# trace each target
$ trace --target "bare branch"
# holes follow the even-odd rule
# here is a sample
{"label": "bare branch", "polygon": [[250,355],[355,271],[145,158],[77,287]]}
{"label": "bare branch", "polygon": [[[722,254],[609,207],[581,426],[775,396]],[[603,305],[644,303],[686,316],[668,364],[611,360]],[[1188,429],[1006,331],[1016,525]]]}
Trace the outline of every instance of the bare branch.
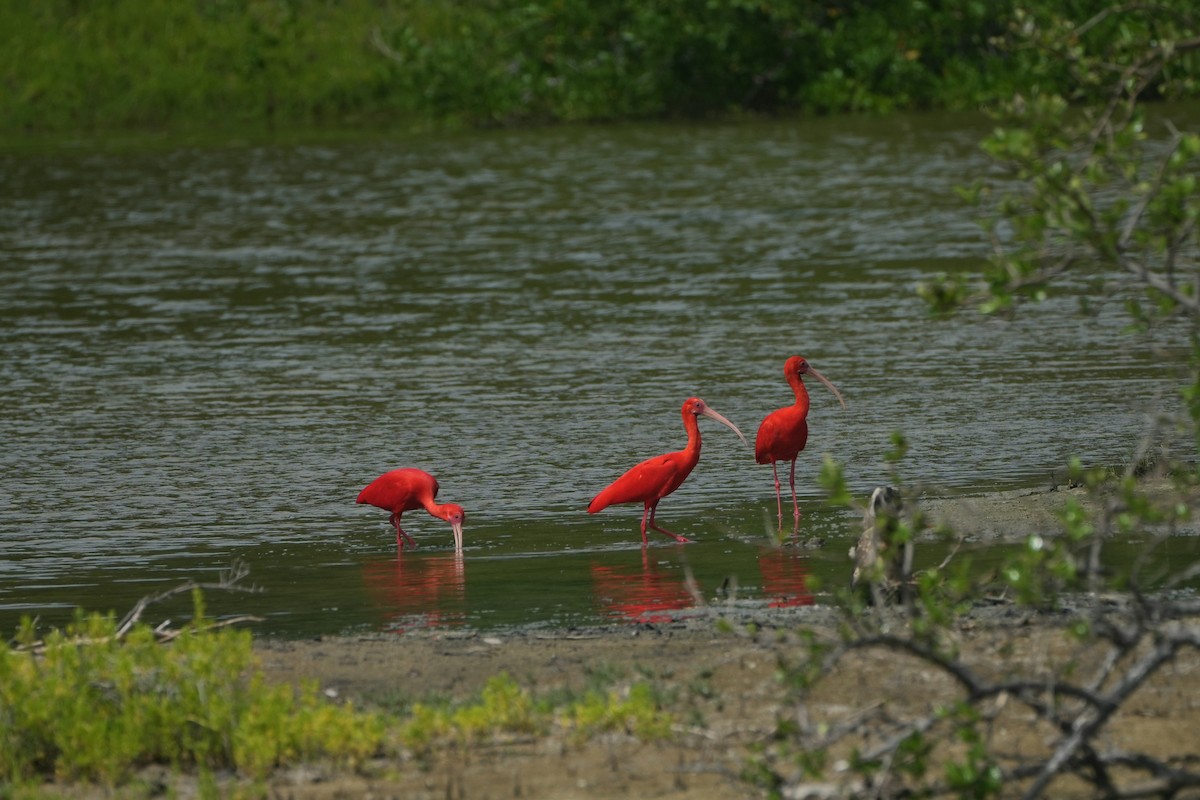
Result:
{"label": "bare branch", "polygon": [[[258,587],[241,585],[241,581],[250,573],[244,562],[236,561],[227,569],[221,571],[217,582],[188,581],[159,593],[141,598],[119,623],[113,636],[100,639],[77,637],[71,641],[79,645],[98,644],[124,638],[139,621],[149,607],[179,595],[189,593],[197,589],[254,593],[261,591]],[[206,621],[205,629],[213,629],[249,622],[263,621],[260,616],[242,615],[221,620]],[[165,620],[154,628],[154,633],[158,641],[165,643],[179,636],[184,629],[171,629],[169,620]],[[44,652],[44,642],[39,640],[17,648],[37,653]]]}
{"label": "bare branch", "polygon": [[1025,793],[1025,798],[1036,798],[1041,796],[1052,779],[1056,777],[1076,752],[1099,731],[1125,699],[1136,690],[1160,667],[1174,658],[1179,650],[1185,647],[1200,648],[1200,626],[1186,626],[1176,625],[1169,629],[1160,630],[1158,644],[1126,672],[1124,677],[1108,696],[1105,705],[1083,710],[1077,718],[1070,735],[1060,743],[1053,754],[1045,763],[1038,776]]}
{"label": "bare branch", "polygon": [[220,573],[218,582],[212,583],[189,581],[154,595],[142,597],[117,625],[116,638],[121,639],[138,622],[147,608],[176,596],[190,593],[196,589],[255,593],[260,591],[257,587],[240,585],[240,581],[250,573],[244,562],[236,561],[229,568]]}

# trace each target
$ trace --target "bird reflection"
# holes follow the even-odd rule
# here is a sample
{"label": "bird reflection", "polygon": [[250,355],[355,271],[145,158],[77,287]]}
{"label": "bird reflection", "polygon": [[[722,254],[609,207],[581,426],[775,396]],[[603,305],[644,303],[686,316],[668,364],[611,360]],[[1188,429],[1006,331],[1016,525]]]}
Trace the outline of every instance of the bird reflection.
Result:
{"label": "bird reflection", "polygon": [[767,599],[769,607],[778,608],[811,605],[816,601],[807,587],[808,563],[807,557],[792,548],[766,548],[758,555],[758,566],[763,582],[763,596]]}
{"label": "bird reflection", "polygon": [[462,625],[465,621],[465,566],[462,552],[426,556],[406,553],[394,558],[363,564],[364,581],[371,599],[384,613],[390,629],[397,632],[425,628]]}
{"label": "bird reflection", "polygon": [[694,599],[685,584],[682,572],[678,570],[660,570],[656,562],[643,549],[640,567],[611,565],[590,564],[595,602],[608,616],[637,623],[660,623],[672,621],[675,612],[694,606]]}

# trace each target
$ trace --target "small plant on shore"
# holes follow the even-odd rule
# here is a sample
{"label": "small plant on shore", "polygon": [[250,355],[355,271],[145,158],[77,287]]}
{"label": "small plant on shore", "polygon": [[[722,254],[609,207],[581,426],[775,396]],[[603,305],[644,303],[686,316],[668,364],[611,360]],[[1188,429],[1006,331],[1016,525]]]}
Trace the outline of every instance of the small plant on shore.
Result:
{"label": "small plant on shore", "polygon": [[529,692],[521,688],[509,675],[503,673],[488,680],[477,701],[459,705],[447,703],[432,704],[419,702],[412,705],[406,722],[402,723],[401,737],[406,745],[415,749],[427,749],[437,745],[453,742],[464,744],[498,736],[529,735],[547,728],[549,717],[544,709],[539,709]]}
{"label": "small plant on shore", "polygon": [[[490,679],[475,700],[388,701],[386,707],[372,711],[330,701],[312,681],[296,686],[268,683],[256,663],[250,633],[227,624],[252,618],[236,617],[217,622],[205,616],[202,589],[257,591],[239,584],[248,571],[237,564],[214,583],[189,582],[143,599],[119,621],[111,614],[79,614],[74,623],[39,638],[33,622],[27,619],[9,646],[0,650],[0,797],[8,797],[6,786],[31,787],[46,780],[124,786],[143,765],[158,764],[199,777],[202,793],[217,794],[214,774],[220,770],[258,786],[280,767],[316,761],[353,769],[402,745],[422,753],[445,747],[463,748],[494,740],[525,739],[558,731],[578,742],[614,730],[646,740],[670,736],[673,720],[660,693],[644,680],[621,684],[613,671],[593,676],[582,693],[535,695],[503,673]],[[190,591],[194,617],[183,627],[150,626],[139,621],[149,607]]]}
{"label": "small plant on shore", "polygon": [[600,733],[616,732],[635,736],[642,740],[666,739],[671,735],[672,717],[664,711],[651,686],[646,683],[635,683],[624,693],[614,690],[603,693],[594,691],[588,692],[584,698],[565,709],[561,717],[575,738],[583,740]]}
{"label": "small plant on shore", "polygon": [[461,746],[499,738],[526,737],[545,734],[556,728],[566,731],[575,740],[582,741],[602,733],[618,731],[646,740],[666,738],[670,733],[673,720],[648,682],[636,682],[624,690],[613,688],[605,690],[590,688],[577,697],[548,696],[539,699],[504,673],[489,679],[477,700],[464,703],[413,703],[405,720],[400,721],[400,737],[406,746],[422,751],[449,744]]}

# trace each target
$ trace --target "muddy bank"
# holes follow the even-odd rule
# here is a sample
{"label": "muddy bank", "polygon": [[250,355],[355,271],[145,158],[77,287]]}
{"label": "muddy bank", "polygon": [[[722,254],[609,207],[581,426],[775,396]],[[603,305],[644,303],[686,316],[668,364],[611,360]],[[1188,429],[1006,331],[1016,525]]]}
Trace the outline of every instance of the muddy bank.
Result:
{"label": "muddy bank", "polygon": [[[636,680],[651,682],[668,701],[675,723],[672,741],[643,743],[622,735],[607,735],[581,745],[558,736],[501,742],[377,762],[358,774],[333,773],[314,768],[282,774],[271,785],[276,796],[319,799],[343,797],[410,798],[567,798],[656,797],[705,799],[761,796],[739,777],[754,746],[769,743],[780,715],[794,713],[780,679],[779,662],[796,659],[803,648],[793,633],[802,626],[833,637],[828,610],[710,609],[684,620],[661,624],[582,631],[433,634],[257,643],[264,669],[273,680],[317,679],[329,693],[370,705],[405,696],[472,697],[491,676],[504,671],[533,693],[582,688],[597,678],[616,688]],[[856,708],[886,708],[891,715],[922,714],[961,695],[961,690],[948,676],[913,658],[871,651],[853,656],[815,692],[804,712],[812,718],[842,719]],[[1077,646],[1063,631],[1067,614],[1038,614],[1002,607],[980,609],[956,633],[964,662],[979,671],[1047,677],[1072,660],[1084,666],[1097,662],[1101,653]],[[1200,661],[1193,656],[1177,660],[1149,681],[1107,727],[1105,744],[1165,756],[1195,754],[1200,723]],[[1015,742],[1036,733],[1027,719],[1004,719]],[[850,777],[833,770],[829,779]]]}
{"label": "muddy bank", "polygon": [[[1042,487],[961,496],[921,495],[918,503],[932,525],[944,524],[970,542],[1019,542],[1031,534],[1054,535],[1062,531],[1061,512],[1069,501],[1075,501],[1094,511],[1097,503],[1084,488],[1049,477]],[[1196,510],[1200,501],[1198,488],[1179,489],[1160,477],[1143,480],[1139,488],[1158,502],[1182,502]],[[1169,531],[1171,535],[1188,536],[1200,535],[1200,521],[1194,513],[1191,520]]]}

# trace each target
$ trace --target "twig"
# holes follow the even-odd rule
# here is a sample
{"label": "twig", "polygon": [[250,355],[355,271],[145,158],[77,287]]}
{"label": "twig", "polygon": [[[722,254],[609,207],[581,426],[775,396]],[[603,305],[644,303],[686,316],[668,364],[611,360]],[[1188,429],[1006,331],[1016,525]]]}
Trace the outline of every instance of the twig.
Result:
{"label": "twig", "polygon": [[[71,641],[77,645],[87,645],[100,644],[123,639],[141,618],[148,607],[171,598],[198,589],[256,593],[262,591],[257,586],[242,586],[239,582],[249,574],[249,568],[242,562],[236,561],[227,569],[222,571],[217,582],[200,582],[192,580],[156,594],[142,597],[119,623],[113,636],[99,638],[77,637]],[[185,629],[174,629],[170,627],[171,620],[166,619],[152,629],[158,642],[165,643],[177,638]],[[207,622],[205,629],[214,629],[247,622],[262,622],[263,618],[251,615],[243,615],[222,620]],[[45,641],[39,640],[16,648],[41,655],[45,649]]]}
{"label": "twig", "polygon": [[248,587],[239,585],[239,582],[249,574],[249,569],[243,562],[235,561],[228,569],[221,572],[217,583],[209,583],[189,581],[154,595],[142,597],[125,616],[118,625],[115,637],[120,640],[140,619],[142,615],[148,607],[184,593],[189,593],[197,589],[245,592],[255,593],[261,590],[253,586]]}

